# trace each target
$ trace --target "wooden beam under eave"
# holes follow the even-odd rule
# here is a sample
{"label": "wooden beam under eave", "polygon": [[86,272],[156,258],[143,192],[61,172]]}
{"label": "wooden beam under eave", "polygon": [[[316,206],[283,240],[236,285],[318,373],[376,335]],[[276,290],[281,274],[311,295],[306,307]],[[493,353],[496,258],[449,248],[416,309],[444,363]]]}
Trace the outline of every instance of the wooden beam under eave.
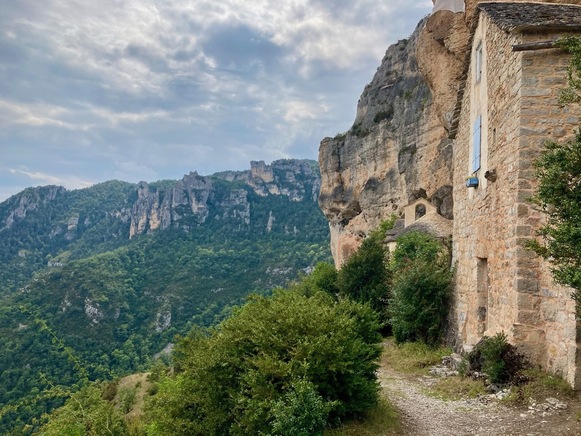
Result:
{"label": "wooden beam under eave", "polygon": [[512,46],[512,50],[515,52],[527,51],[547,49],[557,48],[557,40],[552,40],[548,41],[544,41],[534,42],[530,43],[516,44]]}

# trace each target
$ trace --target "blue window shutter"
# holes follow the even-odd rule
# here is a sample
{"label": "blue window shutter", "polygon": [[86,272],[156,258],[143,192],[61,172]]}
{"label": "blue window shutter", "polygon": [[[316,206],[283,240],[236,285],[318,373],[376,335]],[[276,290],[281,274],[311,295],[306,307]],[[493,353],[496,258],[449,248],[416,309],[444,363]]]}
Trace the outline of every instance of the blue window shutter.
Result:
{"label": "blue window shutter", "polygon": [[472,151],[473,149],[472,158],[472,172],[475,172],[479,170],[481,165],[481,116],[478,116],[475,121],[474,125],[472,143]]}

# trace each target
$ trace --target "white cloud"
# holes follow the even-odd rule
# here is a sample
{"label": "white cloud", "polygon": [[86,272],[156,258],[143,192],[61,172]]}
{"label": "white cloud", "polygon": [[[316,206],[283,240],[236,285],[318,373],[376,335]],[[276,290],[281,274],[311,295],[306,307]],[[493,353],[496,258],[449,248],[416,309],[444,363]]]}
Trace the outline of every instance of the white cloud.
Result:
{"label": "white cloud", "polygon": [[16,175],[23,175],[27,177],[37,184],[46,185],[59,185],[71,189],[85,188],[93,185],[95,182],[83,179],[75,176],[65,177],[48,174],[42,172],[23,169],[9,169],[9,172]]}
{"label": "white cloud", "polygon": [[[369,0],[361,0],[338,6],[344,10],[337,13],[332,3],[303,0],[284,2],[277,0],[222,0],[219,5],[213,0],[169,0],[161,3],[149,0],[102,0],[98,2],[84,2],[73,0],[49,0],[43,4],[43,8],[33,7],[30,0],[25,2],[34,13],[19,17],[11,23],[9,33],[18,34],[23,29],[46,44],[59,61],[70,67],[89,71],[99,77],[107,77],[105,85],[129,93],[163,95],[166,81],[174,74],[200,73],[200,65],[212,66],[214,62],[203,53],[203,42],[207,33],[217,26],[226,24],[248,26],[275,44],[288,49],[288,61],[306,63],[322,61],[340,68],[348,68],[364,59],[380,57],[385,49],[384,42],[391,33],[411,30],[398,28],[397,7],[409,8],[409,2],[396,1],[388,4]],[[178,50],[191,52],[192,57],[178,62],[172,57]],[[413,8],[429,12],[431,1],[414,2]]]}
{"label": "white cloud", "polygon": [[86,107],[88,112],[104,121],[104,122],[112,127],[117,127],[122,126],[125,124],[130,124],[130,125],[149,122],[153,120],[159,120],[161,121],[166,120],[172,117],[172,113],[166,110],[148,110],[136,112],[132,112],[122,111],[116,112],[103,107],[99,107],[87,105]]}
{"label": "white cloud", "polygon": [[68,109],[61,107],[43,103],[21,104],[0,100],[0,126],[4,127],[13,124],[38,127],[47,126],[55,126],[67,129],[75,129],[79,127],[63,121],[60,118],[68,113]]}

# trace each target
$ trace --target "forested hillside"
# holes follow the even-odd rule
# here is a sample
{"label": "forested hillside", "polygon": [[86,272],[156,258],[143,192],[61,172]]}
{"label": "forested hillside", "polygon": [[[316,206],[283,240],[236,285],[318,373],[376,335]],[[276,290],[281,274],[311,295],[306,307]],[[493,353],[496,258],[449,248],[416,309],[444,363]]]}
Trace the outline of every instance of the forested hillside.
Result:
{"label": "forested hillside", "polygon": [[254,162],[252,171],[223,173],[206,178],[192,173],[181,181],[134,185],[115,181],[76,191],[67,191],[59,187],[32,188],[0,204],[0,255],[3,266],[0,277],[1,300],[0,314],[0,403],[20,406],[6,409],[0,424],[0,434],[21,427],[27,420],[59,402],[53,399],[37,401],[47,387],[74,384],[85,370],[90,379],[106,379],[147,368],[155,355],[169,349],[174,335],[189,331],[194,324],[211,325],[222,319],[251,292],[267,293],[275,287],[284,285],[320,261],[329,259],[327,224],[317,206],[319,179],[316,163],[305,161],[278,161],[269,166]]}

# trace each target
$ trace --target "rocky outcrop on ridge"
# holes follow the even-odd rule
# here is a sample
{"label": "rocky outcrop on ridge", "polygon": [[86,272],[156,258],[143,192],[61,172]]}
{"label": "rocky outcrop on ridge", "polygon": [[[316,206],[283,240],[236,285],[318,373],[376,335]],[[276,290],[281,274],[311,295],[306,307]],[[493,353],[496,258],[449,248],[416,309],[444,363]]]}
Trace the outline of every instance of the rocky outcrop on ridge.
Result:
{"label": "rocky outcrop on ridge", "polygon": [[60,186],[47,186],[43,187],[25,189],[20,195],[12,197],[6,201],[5,205],[8,209],[7,215],[0,223],[0,231],[6,229],[10,229],[18,219],[23,219],[31,212],[63,195],[66,190]]}
{"label": "rocky outcrop on ridge", "polygon": [[246,225],[250,224],[251,193],[263,198],[270,195],[286,197],[294,202],[308,201],[316,203],[321,185],[320,175],[316,161],[288,159],[275,161],[269,165],[262,161],[252,162],[249,171],[227,171],[204,177],[195,172],[191,172],[178,181],[140,182],[136,185],[115,181],[107,182],[84,190],[68,191],[62,186],[50,186],[29,188],[0,203],[0,232],[13,230],[17,223],[32,219],[42,221],[46,227],[48,239],[63,238],[71,242],[101,222],[106,232],[105,240],[110,237],[124,239],[172,227],[187,230],[204,223],[211,218],[220,220],[233,218]]}
{"label": "rocky outcrop on ridge", "polygon": [[173,187],[166,191],[151,189],[147,182],[139,182],[137,189],[137,198],[131,213],[130,237],[149,231],[169,228],[173,223],[177,223],[186,213],[193,215],[199,223],[203,223],[208,215],[208,200],[212,187],[211,181],[193,172],[178,180]]}
{"label": "rocky outcrop on ridge", "polygon": [[250,221],[250,204],[247,190],[240,188],[219,192],[215,185],[220,179],[229,182],[239,182],[241,186],[247,186],[259,196],[278,195],[289,197],[293,201],[317,201],[320,187],[320,176],[315,162],[306,160],[278,160],[269,165],[262,161],[252,161],[250,171],[229,171],[215,174],[211,176],[201,176],[193,172],[171,186],[163,188],[144,182],[139,183],[137,189],[137,199],[133,206],[131,214],[130,237],[137,235],[171,227],[181,227],[187,229],[193,224],[202,224],[208,219],[211,209],[221,219],[229,217],[238,218],[247,225]]}
{"label": "rocky outcrop on ridge", "polygon": [[308,160],[285,159],[275,161],[269,166],[263,161],[252,161],[250,170],[237,172],[233,171],[218,173],[213,176],[229,181],[239,181],[253,188],[254,192],[260,196],[273,195],[281,195],[289,197],[293,201],[302,201],[309,198],[316,202],[318,197],[321,184],[318,166],[315,162]]}

